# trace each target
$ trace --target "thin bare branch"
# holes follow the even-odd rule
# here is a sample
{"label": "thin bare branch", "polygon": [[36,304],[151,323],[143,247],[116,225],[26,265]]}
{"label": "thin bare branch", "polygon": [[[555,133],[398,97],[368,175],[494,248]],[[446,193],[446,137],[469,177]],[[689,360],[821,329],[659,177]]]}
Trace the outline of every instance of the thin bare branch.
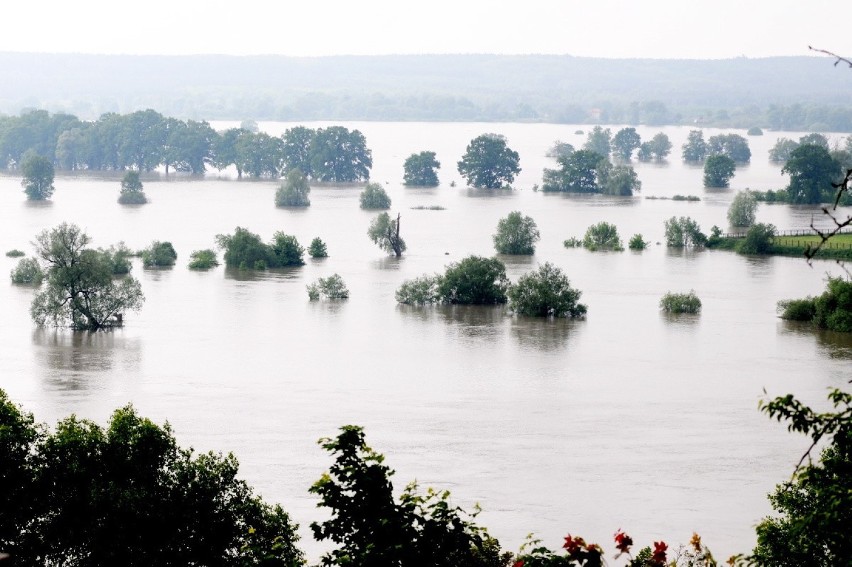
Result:
{"label": "thin bare branch", "polygon": [[834,66],[836,66],[842,62],[846,64],[852,69],[852,60],[842,57],[834,53],[827,50],[815,48],[811,46],[808,46],[808,49],[815,52],[822,53],[835,58]]}

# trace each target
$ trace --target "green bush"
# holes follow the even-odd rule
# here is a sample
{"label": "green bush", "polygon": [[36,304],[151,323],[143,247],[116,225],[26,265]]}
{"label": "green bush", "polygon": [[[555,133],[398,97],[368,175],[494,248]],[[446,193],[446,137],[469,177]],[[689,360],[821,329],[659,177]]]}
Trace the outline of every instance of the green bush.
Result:
{"label": "green bush", "polygon": [[315,282],[307,286],[308,294],[311,301],[320,299],[321,296],[332,300],[349,299],[349,291],[343,279],[340,275],[336,273],[326,278],[320,278]]}
{"label": "green bush", "polygon": [[4,254],[8,257],[12,257],[12,258],[25,256],[25,253],[22,251],[17,249],[13,249],[8,251]]}
{"label": "green bush", "polygon": [[218,246],[224,250],[224,258],[226,267],[237,267],[241,269],[248,269],[261,270],[289,266],[300,266],[304,264],[303,256],[304,251],[295,236],[287,235],[279,231],[274,234],[272,242],[268,245],[262,242],[259,236],[241,227],[237,227],[233,235],[216,235],[216,241]]}
{"label": "green bush", "polygon": [[839,332],[852,332],[852,281],[838,277],[828,277],[826,289],[819,297],[796,300],[780,301],[777,306],[781,312],[781,318],[790,320],[803,321],[809,320],[818,328]]}
{"label": "green bush", "polygon": [[727,212],[727,218],[731,226],[736,227],[749,227],[753,225],[755,220],[758,203],[756,198],[750,190],[746,190],[737,192]]}
{"label": "green bush", "polygon": [[307,178],[299,169],[293,169],[288,172],[285,180],[278,188],[275,195],[275,205],[281,207],[306,207],[310,205],[310,201],[309,197],[310,189]]}
{"label": "green bush", "polygon": [[752,136],[762,136],[763,134],[763,130],[759,127],[755,126],[750,128],[747,131],[747,135]]}
{"label": "green bush", "polygon": [[11,272],[10,275],[12,283],[19,284],[40,285],[43,279],[44,274],[38,261],[34,258],[22,258]]}
{"label": "green bush", "polygon": [[806,322],[812,322],[816,314],[816,303],[814,298],[810,297],[804,299],[788,300],[778,302],[778,309],[781,313],[780,318],[787,320]]}
{"label": "green bush", "polygon": [[154,241],[149,247],[142,252],[143,267],[169,267],[175,264],[177,257],[177,253],[170,242],[166,242]]}
{"label": "green bush", "polygon": [[508,290],[508,297],[512,310],[521,315],[544,317],[584,317],[587,310],[585,305],[579,303],[581,292],[571,287],[570,282],[560,268],[546,262],[536,271],[530,272],[521,276],[516,284],[511,286]]}
{"label": "green bush", "polygon": [[428,275],[424,275],[413,279],[404,281],[394,294],[397,302],[408,305],[424,305],[442,302],[442,300],[439,290],[439,285],[441,280],[441,276],[436,274],[432,276]]}
{"label": "green bush", "polygon": [[118,200],[119,204],[144,204],[148,202],[143,190],[143,185],[140,179],[139,172],[131,170],[126,173],[121,182],[121,188]]}
{"label": "green bush", "polygon": [[193,270],[207,270],[219,265],[216,254],[212,249],[204,249],[191,252],[190,261],[188,267]]}
{"label": "green bush", "polygon": [[452,304],[501,304],[507,301],[506,293],[509,286],[509,281],[506,275],[505,266],[501,261],[495,258],[485,258],[477,256],[470,256],[458,262],[448,266],[438,285],[439,294],[444,302]]}
{"label": "green bush", "polygon": [[324,258],[328,257],[327,248],[325,243],[318,237],[315,237],[311,242],[308,248],[308,254],[313,258]]}
{"label": "green bush", "polygon": [[299,243],[295,236],[278,231],[273,236],[273,240],[270,247],[272,262],[269,267],[300,266],[304,264],[304,249]]}
{"label": "green bush", "polygon": [[496,251],[501,254],[514,255],[534,255],[536,242],[541,238],[535,222],[531,217],[522,215],[519,211],[513,211],[505,218],[498,220],[497,232],[493,235],[493,239]]}
{"label": "green bush", "polygon": [[665,238],[667,247],[701,247],[706,245],[707,241],[707,237],[700,230],[700,226],[694,220],[689,217],[672,217],[665,222]]}
{"label": "green bush", "polygon": [[688,294],[667,292],[660,300],[660,306],[663,311],[676,314],[685,313],[695,314],[700,312],[701,308],[701,301],[696,295],[694,291],[690,291]]}
{"label": "green bush", "polygon": [[98,249],[103,255],[104,259],[108,261],[111,267],[111,271],[113,275],[122,275],[130,273],[132,266],[130,259],[135,254],[122,241],[116,246],[111,246],[107,249]]}
{"label": "green bush", "polygon": [[590,251],[606,250],[619,251],[623,251],[623,245],[615,225],[605,222],[600,222],[589,227],[586,232],[583,239],[583,246]]}
{"label": "green bush", "polygon": [[736,246],[736,252],[743,254],[770,254],[773,250],[774,239],[776,230],[774,225],[770,224],[758,223],[749,228],[744,239],[738,242]]}
{"label": "green bush", "polygon": [[359,198],[360,202],[360,207],[363,209],[389,209],[391,205],[391,200],[383,188],[377,183],[368,183]]}
{"label": "green bush", "polygon": [[726,155],[712,155],[706,159],[704,166],[704,183],[705,187],[718,188],[727,188],[731,178],[735,175],[736,164],[735,160]]}
{"label": "green bush", "polygon": [[642,250],[646,249],[649,244],[649,242],[644,241],[642,234],[634,234],[631,238],[628,243],[628,248],[632,250]]}
{"label": "green bush", "polygon": [[567,248],[572,248],[581,247],[583,244],[583,240],[575,237],[571,237],[563,241],[563,246]]}
{"label": "green bush", "polygon": [[114,566],[197,565],[214,566],[258,565],[303,566],[305,557],[297,547],[298,531],[283,508],[265,503],[240,476],[238,460],[230,453],[198,453],[178,445],[170,426],[157,424],[141,416],[129,405],[115,411],[105,426],[72,416],[59,422],[54,429],[41,424],[10,401],[0,389],[0,480],[0,541],[15,565]]}

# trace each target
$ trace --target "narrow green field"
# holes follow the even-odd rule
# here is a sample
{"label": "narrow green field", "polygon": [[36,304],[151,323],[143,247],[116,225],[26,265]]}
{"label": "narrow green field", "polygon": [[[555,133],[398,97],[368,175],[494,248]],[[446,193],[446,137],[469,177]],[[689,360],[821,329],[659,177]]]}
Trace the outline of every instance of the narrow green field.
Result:
{"label": "narrow green field", "polygon": [[[804,236],[779,236],[775,237],[774,241],[776,245],[788,247],[806,247],[808,244],[815,245],[820,242],[820,237],[816,235],[808,235]],[[831,248],[852,248],[852,234],[839,234],[832,237],[824,246]]]}

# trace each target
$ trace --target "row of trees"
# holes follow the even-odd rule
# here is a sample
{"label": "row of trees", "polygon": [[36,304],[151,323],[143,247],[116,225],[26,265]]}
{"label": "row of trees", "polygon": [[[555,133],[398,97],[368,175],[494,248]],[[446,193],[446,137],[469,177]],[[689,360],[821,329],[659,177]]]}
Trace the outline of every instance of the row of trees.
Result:
{"label": "row of trees", "polygon": [[296,167],[311,179],[330,182],[348,182],[368,179],[373,160],[364,137],[358,130],[351,131],[341,126],[313,129],[300,126],[289,129],[279,138],[257,131],[249,125],[217,132],[206,122],[168,118],[151,109],[124,115],[106,114],[93,122],[84,122],[71,115],[32,111],[16,117],[0,117],[0,168],[21,167],[28,155],[36,154],[61,170],[123,170],[152,171],[161,167],[194,174],[204,173],[209,166],[221,170],[234,165],[240,177],[279,177]]}

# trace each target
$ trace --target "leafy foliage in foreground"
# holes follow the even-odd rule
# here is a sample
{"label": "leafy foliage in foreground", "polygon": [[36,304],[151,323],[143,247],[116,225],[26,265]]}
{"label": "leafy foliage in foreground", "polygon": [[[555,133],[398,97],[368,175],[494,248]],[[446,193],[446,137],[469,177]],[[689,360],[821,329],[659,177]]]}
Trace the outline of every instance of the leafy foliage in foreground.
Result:
{"label": "leafy foliage in foreground", "polygon": [[350,425],[342,427],[337,437],[320,439],[320,445],[336,458],[331,467],[311,488],[310,492],[319,496],[320,505],[331,509],[331,516],[327,521],[311,523],[315,538],[320,541],[329,541],[337,546],[322,557],[322,565],[425,567],[509,567],[513,554],[501,552],[499,543],[483,528],[474,523],[477,512],[469,514],[459,507],[451,506],[449,492],[429,490],[423,496],[415,483],[409,484],[397,502],[394,498],[391,477],[395,472],[384,464],[384,457],[367,446],[362,428]]}
{"label": "leafy foliage in foreground", "polygon": [[[779,485],[769,498],[778,515],[765,518],[757,527],[758,543],[751,556],[744,559],[751,564],[761,566],[780,566],[809,565],[824,567],[852,564],[852,541],[849,537],[848,528],[852,523],[852,394],[833,388],[827,396],[835,411],[818,412],[789,395],[761,402],[760,409],[770,417],[787,423],[787,431],[803,433],[811,438],[812,444],[800,460],[791,480]],[[824,444],[819,460],[813,464],[810,455],[817,447],[818,443]]]}
{"label": "leafy foliage in foreground", "polygon": [[16,565],[61,565],[72,567],[107,565],[141,566],[158,565],[217,565],[222,566],[273,565],[291,567],[305,564],[301,553],[296,547],[296,528],[282,508],[264,503],[238,475],[238,462],[232,454],[194,454],[192,450],[179,447],[168,424],[160,426],[138,415],[130,405],[115,411],[106,427],[72,416],[60,422],[52,433],[10,402],[4,391],[0,390],[0,487],[0,548],[13,555]]}

